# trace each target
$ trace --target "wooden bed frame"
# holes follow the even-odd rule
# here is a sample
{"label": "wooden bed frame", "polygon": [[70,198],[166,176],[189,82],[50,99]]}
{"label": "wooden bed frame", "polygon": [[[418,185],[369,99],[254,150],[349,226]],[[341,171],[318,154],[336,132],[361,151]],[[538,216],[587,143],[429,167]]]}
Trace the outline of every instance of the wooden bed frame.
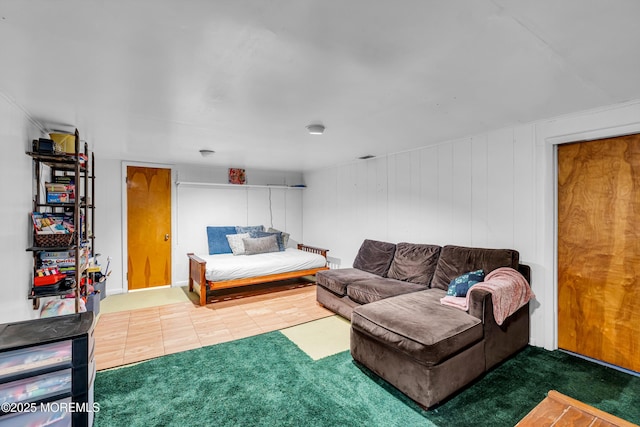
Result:
{"label": "wooden bed frame", "polygon": [[[206,305],[208,290],[217,290],[277,281],[301,277],[310,275],[314,275],[319,271],[328,269],[327,266],[316,268],[269,275],[222,281],[210,281],[205,279],[206,265],[206,261],[192,253],[187,253],[189,260],[189,291],[194,292],[194,283],[199,285],[200,289],[200,306]],[[298,249],[304,251],[322,255],[326,259],[328,250],[301,244],[298,244]]]}

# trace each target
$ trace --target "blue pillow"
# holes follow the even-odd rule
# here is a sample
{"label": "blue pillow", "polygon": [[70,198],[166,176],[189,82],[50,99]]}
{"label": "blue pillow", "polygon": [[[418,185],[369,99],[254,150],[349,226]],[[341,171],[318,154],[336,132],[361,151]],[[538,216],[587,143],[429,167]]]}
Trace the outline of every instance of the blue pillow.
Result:
{"label": "blue pillow", "polygon": [[264,226],[260,225],[256,226],[236,226],[235,228],[237,233],[239,234],[243,233],[262,232],[264,231]]}
{"label": "blue pillow", "polygon": [[285,249],[284,241],[283,237],[282,232],[270,232],[258,231],[256,232],[251,232],[250,235],[251,238],[267,237],[268,236],[275,235],[279,250],[280,251],[284,251]]}
{"label": "blue pillow", "polygon": [[466,273],[453,279],[448,286],[447,295],[452,296],[460,297],[465,296],[470,288],[474,285],[478,283],[483,281],[485,276],[484,271],[482,269]]}
{"label": "blue pillow", "polygon": [[207,226],[207,234],[209,253],[211,255],[217,254],[232,253],[231,247],[230,247],[226,236],[230,234],[237,234],[235,226]]}

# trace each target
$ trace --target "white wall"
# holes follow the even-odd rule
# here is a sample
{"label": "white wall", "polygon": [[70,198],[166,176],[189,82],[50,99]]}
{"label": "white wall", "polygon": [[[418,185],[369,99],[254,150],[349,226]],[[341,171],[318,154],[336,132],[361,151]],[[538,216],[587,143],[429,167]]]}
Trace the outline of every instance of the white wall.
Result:
{"label": "white wall", "polygon": [[[302,189],[264,188],[232,188],[226,187],[179,185],[177,191],[177,241],[174,241],[174,284],[184,285],[188,278],[188,264],[186,253],[208,254],[206,226],[253,225],[263,225],[267,228],[272,227],[290,233],[290,247],[302,239]],[[269,200],[269,192],[271,192],[271,204]]]}
{"label": "white wall", "polygon": [[537,297],[532,304],[531,343],[551,349],[557,347],[556,335],[555,216],[554,144],[640,132],[640,102],[623,104],[499,130],[439,145],[307,173],[305,178],[308,188],[303,197],[304,233],[307,243],[330,249],[329,255],[343,267],[350,267],[364,238],[396,242],[405,241],[418,243],[451,244],[497,248],[514,248],[520,252],[521,262],[532,266],[532,287]]}
{"label": "white wall", "polygon": [[33,161],[24,153],[30,150],[29,143],[42,135],[41,130],[29,120],[26,114],[9,100],[0,94],[0,136],[2,151],[0,158],[0,170],[5,189],[0,211],[1,235],[0,255],[3,277],[0,281],[0,323],[38,317],[38,312],[33,310],[31,300],[27,299],[31,284],[33,260],[32,253],[24,250],[33,243],[29,215],[32,210],[32,202],[33,186],[32,182]]}
{"label": "white wall", "polygon": [[[494,247],[511,247],[520,251],[522,262],[532,265],[532,286],[537,297],[532,309],[531,344],[556,348],[555,209],[554,144],[640,132],[640,100],[621,105],[617,105],[492,132],[421,149],[311,172],[303,175],[263,171],[247,171],[250,184],[308,184],[305,190],[272,190],[274,227],[291,231],[293,239],[330,249],[330,258],[343,266],[350,266],[363,239],[368,238],[397,242],[402,241]],[[0,133],[3,149],[0,164],[7,195],[0,211],[3,244],[0,248],[4,278],[1,283],[0,322],[23,320],[37,316],[27,297],[31,279],[32,257],[24,249],[32,243],[28,215],[32,208],[32,161],[25,153],[31,140],[41,136],[41,131],[19,107],[0,95]],[[174,284],[186,281],[186,254],[205,244],[204,233],[195,230],[208,224],[230,224],[240,218],[247,222],[268,225],[264,190],[232,189],[237,204],[229,205],[229,199],[221,196],[229,190],[202,189],[201,193],[212,192],[211,198],[196,196],[197,190],[186,186],[176,192],[178,201],[182,193],[185,204],[178,205],[174,249]],[[103,257],[111,256],[113,272],[108,282],[108,293],[122,292],[125,287],[122,282],[122,161],[102,159],[96,152],[96,247]],[[188,166],[175,166],[176,176],[183,181],[222,183],[226,181],[226,170]],[[192,223],[188,212],[196,212]]]}
{"label": "white wall", "polygon": [[332,257],[339,258],[342,266],[350,267],[363,239],[368,238],[398,242],[402,241],[441,244],[453,244],[492,247],[514,247],[517,241],[522,260],[531,260],[535,252],[533,228],[526,226],[533,221],[533,196],[524,189],[532,187],[534,179],[533,158],[535,140],[531,124],[408,152],[400,153],[306,174],[305,178],[308,188],[304,195],[304,234],[308,243],[328,248]]}
{"label": "white wall", "polygon": [[[193,183],[226,184],[228,180],[228,168],[219,168],[184,166],[178,166],[175,173],[179,184],[175,189],[175,224],[173,248],[173,283],[177,285],[185,285],[188,279],[188,262],[186,254],[190,252],[208,254],[206,226],[257,225],[275,228],[290,233],[290,246],[302,240],[302,193],[305,189],[295,188],[281,188],[285,186],[303,184],[302,173],[273,171],[247,170],[247,186],[211,185],[195,185]],[[267,188],[262,186],[280,186]]]}
{"label": "white wall", "polygon": [[122,280],[122,224],[121,177],[121,160],[102,159],[99,153],[95,153],[95,188],[94,203],[96,207],[94,231],[96,236],[95,243],[96,253],[102,254],[99,258],[104,273],[107,262],[107,257],[111,258],[110,267],[111,273],[106,282],[106,288],[107,294],[120,293],[123,287]]}
{"label": "white wall", "polygon": [[[186,252],[207,253],[206,225],[259,225],[270,226],[291,233],[292,242],[302,239],[302,190],[297,188],[271,188],[271,213],[269,207],[269,188],[257,188],[249,186],[211,186],[173,183],[172,274],[172,285],[185,285],[188,280],[188,265]],[[111,256],[111,274],[107,282],[107,295],[128,292],[125,276],[126,234],[122,232],[126,226],[126,216],[123,210],[123,195],[124,189],[123,164],[145,165],[143,163],[118,160],[100,159],[100,153],[96,153],[96,232],[96,250],[102,254],[101,260],[103,267],[107,256]],[[173,169],[173,175],[177,182],[217,184],[227,183],[227,169],[187,165],[168,165],[148,164],[149,167],[165,167]],[[302,173],[251,170],[246,172],[250,185],[294,185],[302,183]]]}
{"label": "white wall", "polygon": [[[183,182],[193,182],[216,183],[223,184],[228,183],[228,168],[188,165],[177,165],[175,168],[176,181]],[[304,184],[302,175],[300,172],[264,170],[248,170],[246,173],[246,185],[269,185],[290,186]]]}
{"label": "white wall", "polygon": [[[0,210],[2,244],[0,250],[4,277],[0,284],[0,323],[36,318],[40,313],[34,310],[28,296],[32,274],[32,255],[24,249],[31,245],[32,236],[29,215],[32,209],[33,185],[33,162],[24,152],[29,151],[32,140],[46,135],[37,123],[29,117],[28,113],[0,94],[0,135],[3,149],[0,158],[0,168],[6,188],[5,200]],[[268,189],[231,189],[232,194],[241,195],[236,205],[227,198],[228,192],[217,187],[185,188],[176,191],[176,195],[184,195],[184,207],[173,206],[176,217],[173,253],[173,284],[181,284],[187,281],[186,253],[206,248],[205,225],[257,223],[269,226],[273,217],[273,227],[291,232],[293,241],[302,240],[302,190],[298,189],[271,189],[273,215],[269,214]],[[122,281],[123,269],[122,257],[124,245],[122,234],[124,222],[122,208],[122,160],[103,159],[98,151],[95,158],[96,193],[94,197],[96,208],[96,222],[94,226],[96,237],[96,249],[104,266],[110,256],[112,273],[107,282],[107,294],[126,292],[126,284]],[[227,179],[227,169],[184,165],[171,166],[182,181],[224,183]],[[260,185],[295,185],[303,183],[301,173],[251,170],[247,174],[248,183]]]}

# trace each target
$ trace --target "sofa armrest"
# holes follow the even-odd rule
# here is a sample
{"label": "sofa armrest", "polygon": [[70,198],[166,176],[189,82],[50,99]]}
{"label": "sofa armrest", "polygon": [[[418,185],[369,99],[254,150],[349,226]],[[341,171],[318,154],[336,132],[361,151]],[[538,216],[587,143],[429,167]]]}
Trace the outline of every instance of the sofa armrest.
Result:
{"label": "sofa armrest", "polygon": [[469,314],[479,319],[483,325],[483,331],[485,343],[485,357],[486,369],[489,369],[507,358],[514,353],[528,344],[529,338],[529,325],[530,321],[529,312],[529,303],[526,304],[506,319],[502,325],[497,324],[494,317],[492,297],[491,293],[483,289],[478,289],[470,294],[469,309]]}
{"label": "sofa armrest", "polygon": [[[470,295],[468,313],[485,323],[486,320],[493,320],[493,308],[491,294],[489,291],[482,289],[475,289]],[[488,313],[486,312],[488,307]]]}
{"label": "sofa armrest", "polygon": [[[491,293],[489,291],[482,289],[477,289],[470,293],[470,297],[468,313],[473,316],[479,319],[484,323],[489,322],[495,322],[493,314],[493,306]],[[531,279],[531,271],[530,266],[523,264],[518,264],[518,270],[526,280],[530,287]]]}
{"label": "sofa armrest", "polygon": [[519,264],[518,266],[518,270],[523,276],[529,284],[530,286],[531,282],[531,268],[529,265],[523,264]]}

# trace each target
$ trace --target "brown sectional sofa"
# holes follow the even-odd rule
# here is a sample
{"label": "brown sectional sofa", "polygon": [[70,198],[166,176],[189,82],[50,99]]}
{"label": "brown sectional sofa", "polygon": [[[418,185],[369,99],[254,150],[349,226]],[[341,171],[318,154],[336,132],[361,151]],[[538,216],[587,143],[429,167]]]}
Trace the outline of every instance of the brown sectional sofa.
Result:
{"label": "brown sectional sofa", "polygon": [[365,239],[351,268],[321,271],[317,275],[317,299],[320,304],[351,321],[351,352],[354,360],[381,377],[425,408],[434,406],[528,344],[529,338],[529,309],[526,303],[499,326],[494,319],[491,293],[482,290],[473,291],[468,312],[439,303],[452,279],[464,273],[480,269],[488,273],[499,267],[510,267],[520,271],[530,283],[530,268],[519,263],[518,251],[507,249],[490,249],[403,243],[395,244]]}

